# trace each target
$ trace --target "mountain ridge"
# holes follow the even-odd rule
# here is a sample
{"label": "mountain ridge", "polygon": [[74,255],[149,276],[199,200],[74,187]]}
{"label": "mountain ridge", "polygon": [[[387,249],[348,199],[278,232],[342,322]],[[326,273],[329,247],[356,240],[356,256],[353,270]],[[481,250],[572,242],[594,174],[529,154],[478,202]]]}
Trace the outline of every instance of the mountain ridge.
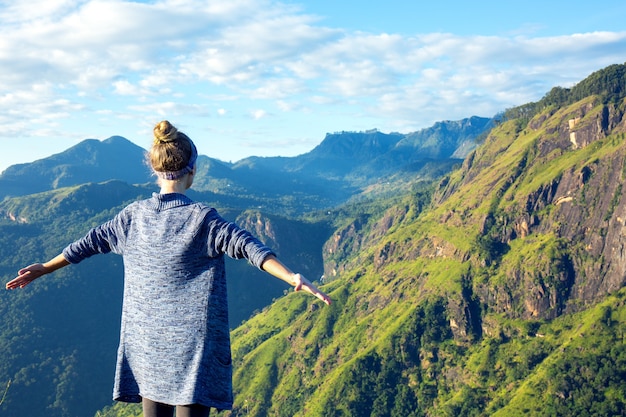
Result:
{"label": "mountain ridge", "polygon": [[[235,163],[228,163],[202,155],[198,158],[198,170],[194,188],[199,191],[210,191],[225,194],[261,194],[295,192],[304,187],[317,189],[316,197],[330,205],[335,205],[349,198],[358,188],[368,184],[373,176],[377,178],[395,173],[407,165],[424,159],[419,153],[421,141],[427,141],[434,128],[426,128],[421,131],[421,138],[404,147],[412,152],[406,155],[390,154],[391,147],[407,135],[395,134],[384,134],[377,131],[367,132],[346,132],[328,135],[318,146],[308,153],[294,157],[249,157]],[[119,180],[134,184],[143,184],[156,181],[145,163],[145,150],[120,136],[113,136],[101,142],[94,139],[87,139],[61,153],[29,163],[10,166],[0,176],[0,197],[25,195],[90,182],[100,182],[110,180]],[[489,119],[475,117],[471,119],[483,121],[483,129],[469,129],[464,122],[441,122],[437,126],[450,124],[447,141],[465,146],[467,141],[480,135],[488,126]],[[428,156],[428,163],[442,162],[446,167],[452,152],[441,152],[436,157]],[[389,160],[384,164],[371,162],[385,158]]]}
{"label": "mountain ridge", "polygon": [[[60,153],[30,163],[26,163],[10,166],[0,174],[0,198],[9,195],[23,195],[80,184],[86,182],[99,182],[114,179],[122,179],[132,184],[146,182],[149,172],[146,165],[137,162],[143,160],[143,149],[124,138],[117,136],[113,136],[103,141],[99,141],[95,139],[87,139],[72,147]],[[118,178],[121,172],[123,178]]]}

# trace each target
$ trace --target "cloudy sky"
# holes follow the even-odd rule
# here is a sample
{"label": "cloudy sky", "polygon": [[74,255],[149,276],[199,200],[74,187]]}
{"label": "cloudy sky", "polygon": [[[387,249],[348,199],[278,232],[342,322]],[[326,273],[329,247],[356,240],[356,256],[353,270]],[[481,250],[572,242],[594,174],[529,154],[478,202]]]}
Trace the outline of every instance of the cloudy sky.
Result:
{"label": "cloudy sky", "polygon": [[62,151],[87,138],[104,139],[119,134],[145,148],[150,146],[152,125],[166,118],[195,140],[201,154],[233,162],[248,156],[292,156],[308,152],[321,142],[327,132],[379,129],[384,132],[412,132],[442,120],[457,120],[474,115],[490,117],[504,109],[540,99],[554,86],[569,87],[605,65],[626,63],[626,1],[606,0],[599,6],[590,1],[567,0],[508,2],[495,1],[347,0],[176,0],[134,1],[110,0],[0,0],[0,171],[13,164],[33,161]]}

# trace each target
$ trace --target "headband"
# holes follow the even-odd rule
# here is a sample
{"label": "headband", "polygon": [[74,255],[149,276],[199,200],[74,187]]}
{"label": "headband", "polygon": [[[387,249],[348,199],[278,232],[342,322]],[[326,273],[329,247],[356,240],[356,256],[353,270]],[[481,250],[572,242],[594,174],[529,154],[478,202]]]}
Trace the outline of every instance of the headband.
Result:
{"label": "headband", "polygon": [[192,151],[187,166],[177,171],[154,171],[158,178],[169,180],[174,180],[178,179],[191,172],[192,172],[198,156],[197,150],[195,144],[189,139],[191,146]]}

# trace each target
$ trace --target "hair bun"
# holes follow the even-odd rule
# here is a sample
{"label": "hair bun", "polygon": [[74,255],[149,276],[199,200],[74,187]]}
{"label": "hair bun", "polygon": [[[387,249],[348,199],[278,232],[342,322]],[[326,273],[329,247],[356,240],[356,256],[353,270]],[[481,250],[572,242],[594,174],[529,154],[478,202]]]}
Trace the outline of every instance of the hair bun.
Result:
{"label": "hair bun", "polygon": [[169,121],[165,120],[160,122],[155,126],[153,130],[155,142],[162,143],[167,143],[175,141],[178,137],[178,131]]}

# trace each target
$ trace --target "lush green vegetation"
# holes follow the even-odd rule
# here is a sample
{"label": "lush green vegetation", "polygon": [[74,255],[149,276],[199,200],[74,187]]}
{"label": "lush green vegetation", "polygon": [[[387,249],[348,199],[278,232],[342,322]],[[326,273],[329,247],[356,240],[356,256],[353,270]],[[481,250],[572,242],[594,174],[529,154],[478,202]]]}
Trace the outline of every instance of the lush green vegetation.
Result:
{"label": "lush green vegetation", "polygon": [[[232,415],[327,416],[408,416],[431,415],[454,416],[490,415],[619,415],[626,411],[626,391],[622,383],[626,373],[626,349],[623,344],[626,291],[622,291],[586,312],[561,317],[552,321],[512,320],[496,316],[490,317],[490,326],[499,329],[494,335],[485,336],[477,343],[460,343],[453,338],[446,309],[448,301],[442,298],[427,300],[411,311],[401,303],[392,307],[398,315],[390,326],[371,315],[365,318],[361,305],[352,305],[341,297],[346,293],[339,288],[332,292],[342,304],[340,316],[334,311],[288,312],[284,302],[245,324],[234,333],[236,357],[246,359],[239,363],[235,381],[239,391],[239,408]],[[237,349],[244,344],[257,346],[256,350],[247,354]],[[292,321],[287,331],[281,330],[286,317]],[[264,341],[245,341],[264,333]],[[267,323],[275,323],[273,330],[265,328]],[[267,384],[275,380],[279,388]]]}
{"label": "lush green vegetation", "polygon": [[[626,146],[621,134],[595,137],[588,146],[572,148],[567,131],[559,136],[559,126],[580,117],[579,128],[589,127],[610,105],[623,114],[619,100],[607,100],[600,85],[592,83],[598,95],[530,115],[532,130],[518,120],[503,122],[461,168],[440,183],[427,210],[417,207],[410,195],[383,209],[379,204],[361,206],[359,216],[346,217],[339,230],[358,230],[358,234],[340,232],[344,272],[327,287],[336,301],[332,308],[312,307],[288,317],[290,295],[233,332],[237,371],[238,406],[232,415],[355,416],[436,415],[445,416],[504,415],[619,415],[625,413],[624,362],[624,290],[604,298],[576,295],[573,288],[585,292],[592,280],[607,279],[606,255],[589,245],[607,237],[618,208],[623,206],[621,187]],[[574,176],[578,185],[561,200],[555,196],[558,185]]]}
{"label": "lush green vegetation", "polygon": [[142,409],[140,404],[115,403],[114,405],[108,406],[101,410],[96,413],[94,417],[143,417]]}
{"label": "lush green vegetation", "polygon": [[[479,343],[467,344],[454,342],[445,312],[445,299],[435,299],[401,317],[402,325],[389,331],[394,335],[380,340],[369,338],[370,345],[355,346],[352,358],[333,359],[327,347],[350,345],[353,334],[342,334],[337,312],[303,312],[303,297],[291,296],[292,300],[281,300],[272,308],[256,317],[234,333],[236,341],[244,341],[251,334],[264,334],[265,341],[251,341],[251,345],[259,346],[259,353],[245,355],[252,364],[238,363],[237,387],[248,387],[238,393],[239,408],[234,412],[220,415],[333,416],[414,416],[433,415],[447,416],[518,415],[557,416],[562,415],[614,416],[626,413],[626,390],[622,384],[626,374],[626,348],[624,343],[626,291],[621,291],[593,308],[581,313],[564,316],[550,322],[498,319],[499,334],[484,337]],[[100,412],[97,416],[135,417],[140,415],[140,407],[117,404]],[[283,391],[275,392],[271,382],[278,380]],[[280,330],[287,327],[298,332],[294,334]],[[242,358],[244,352],[236,350],[236,357]],[[343,309],[342,314],[360,314]],[[298,324],[289,327],[289,320]],[[330,339],[341,341],[329,344]],[[309,337],[305,332],[316,332]]]}

